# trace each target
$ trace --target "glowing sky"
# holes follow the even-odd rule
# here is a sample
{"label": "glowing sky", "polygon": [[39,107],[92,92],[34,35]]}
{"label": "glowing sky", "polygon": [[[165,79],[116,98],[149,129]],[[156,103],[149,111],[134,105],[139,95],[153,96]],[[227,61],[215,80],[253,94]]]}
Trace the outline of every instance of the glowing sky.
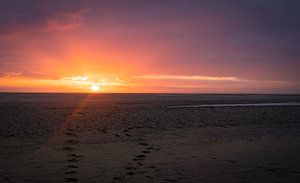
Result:
{"label": "glowing sky", "polygon": [[300,1],[284,0],[253,0],[249,1],[231,0],[221,1],[205,0],[111,0],[107,1],[93,0],[0,0],[0,91],[5,92],[92,92],[92,88],[97,88],[102,92],[148,92],[221,93],[300,93]]}

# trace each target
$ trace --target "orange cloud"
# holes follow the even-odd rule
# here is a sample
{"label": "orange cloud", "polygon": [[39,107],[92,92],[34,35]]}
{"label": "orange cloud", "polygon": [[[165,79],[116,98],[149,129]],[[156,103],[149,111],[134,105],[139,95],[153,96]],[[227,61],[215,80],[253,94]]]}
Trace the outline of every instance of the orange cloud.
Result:
{"label": "orange cloud", "polygon": [[150,79],[160,79],[167,80],[165,79],[178,80],[187,80],[210,81],[240,81],[242,80],[235,77],[224,77],[208,76],[204,76],[196,75],[198,76],[180,75],[144,75],[142,76],[137,76],[133,78]]}

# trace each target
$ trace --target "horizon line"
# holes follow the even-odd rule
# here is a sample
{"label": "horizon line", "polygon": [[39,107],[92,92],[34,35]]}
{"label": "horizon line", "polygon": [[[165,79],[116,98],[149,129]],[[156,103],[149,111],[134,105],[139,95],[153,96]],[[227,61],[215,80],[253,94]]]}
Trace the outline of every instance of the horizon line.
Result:
{"label": "horizon line", "polygon": [[222,93],[213,92],[209,93],[205,93],[187,92],[181,92],[183,93],[177,92],[1,92],[0,90],[0,94],[90,94],[94,95],[109,94],[161,94],[180,95],[300,95],[300,93],[249,93],[226,93],[228,92]]}

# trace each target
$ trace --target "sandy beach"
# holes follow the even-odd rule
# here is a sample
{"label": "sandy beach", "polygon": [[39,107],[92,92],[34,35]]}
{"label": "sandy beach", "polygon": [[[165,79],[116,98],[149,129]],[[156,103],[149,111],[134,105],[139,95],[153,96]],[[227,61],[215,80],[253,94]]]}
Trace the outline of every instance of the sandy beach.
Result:
{"label": "sandy beach", "polygon": [[295,182],[300,179],[300,105],[286,105],[290,103],[296,104],[300,103],[300,96],[296,95],[191,95],[147,94],[9,94],[1,93],[0,101],[0,182],[14,183],[25,182],[85,182],[89,183],[104,182],[154,182],[279,182]]}

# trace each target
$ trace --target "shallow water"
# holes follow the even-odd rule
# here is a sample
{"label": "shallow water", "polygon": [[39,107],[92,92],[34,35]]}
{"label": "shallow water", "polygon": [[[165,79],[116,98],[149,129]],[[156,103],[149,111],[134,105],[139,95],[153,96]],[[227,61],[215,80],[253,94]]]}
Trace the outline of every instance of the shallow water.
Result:
{"label": "shallow water", "polygon": [[172,106],[168,106],[168,108],[190,108],[207,107],[239,107],[256,106],[300,106],[300,102],[284,102],[280,103],[250,103],[232,104],[208,104],[190,105]]}

